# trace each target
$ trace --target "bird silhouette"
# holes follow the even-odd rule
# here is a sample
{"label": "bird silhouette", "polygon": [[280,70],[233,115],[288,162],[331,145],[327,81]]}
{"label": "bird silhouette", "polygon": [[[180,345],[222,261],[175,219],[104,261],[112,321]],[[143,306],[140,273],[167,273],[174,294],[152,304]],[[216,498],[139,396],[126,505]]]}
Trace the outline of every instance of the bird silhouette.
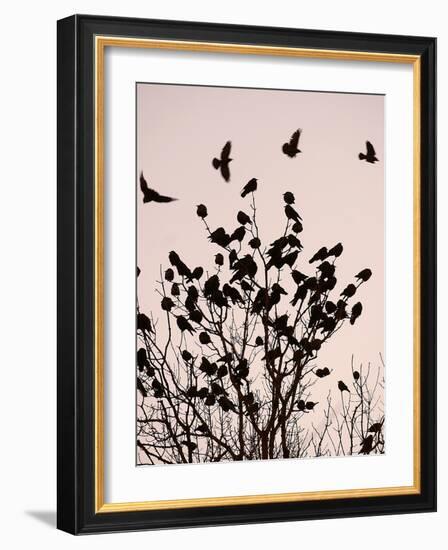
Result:
{"label": "bird silhouette", "polygon": [[356,292],[356,286],[352,284],[350,284],[341,292],[341,296],[348,298],[352,297]]}
{"label": "bird silhouette", "polygon": [[217,244],[222,247],[225,248],[229,245],[231,241],[231,237],[227,233],[223,227],[219,227],[209,235],[208,239],[213,243]]}
{"label": "bird silhouette", "polygon": [[191,278],[191,272],[184,262],[182,262],[179,256],[175,251],[171,251],[169,254],[169,258],[170,262],[177,270],[179,276]]}
{"label": "bird silhouette", "polygon": [[150,366],[147,356],[146,351],[144,348],[140,348],[137,353],[137,364],[139,368],[140,373],[141,372],[146,368]]}
{"label": "bird silhouette", "polygon": [[218,401],[219,405],[220,405],[224,412],[233,411],[235,411],[235,407],[231,400],[225,396],[222,396]]}
{"label": "bird silhouette", "polygon": [[244,301],[241,295],[237,289],[233,287],[226,283],[223,286],[223,294],[231,300],[233,304],[240,303],[244,303]]}
{"label": "bird silhouette", "polygon": [[229,163],[233,160],[230,156],[231,146],[231,141],[227,141],[222,150],[219,159],[215,157],[212,161],[212,165],[216,170],[220,169],[220,172],[223,178],[228,183],[230,179],[230,172]]}
{"label": "bird silhouette", "polygon": [[316,261],[321,261],[325,260],[328,256],[328,251],[326,247],[323,247],[319,249],[309,261],[310,264]]}
{"label": "bird silhouette", "polygon": [[180,289],[178,284],[177,283],[173,283],[171,287],[171,295],[174,296],[180,296]]}
{"label": "bird silhouette", "polygon": [[296,221],[292,226],[291,228],[293,232],[298,233],[302,232],[303,230],[303,226],[301,222],[300,221]]}
{"label": "bird silhouette", "polygon": [[201,387],[197,392],[197,396],[201,398],[201,399],[205,399],[207,396],[209,392],[207,387]]}
{"label": "bird silhouette", "polygon": [[203,356],[201,361],[201,365],[199,366],[199,370],[205,374],[209,376],[214,376],[217,370],[217,366],[215,363],[211,363],[207,358]]}
{"label": "bird silhouette", "polygon": [[219,253],[215,255],[215,264],[219,266],[223,266],[224,262],[224,258],[222,254],[220,253]]}
{"label": "bird silhouette", "polygon": [[298,147],[299,140],[303,129],[297,129],[292,135],[289,142],[283,143],[282,150],[284,154],[293,159],[298,153],[301,153],[301,151]]}
{"label": "bird silhouette", "polygon": [[317,402],[307,401],[305,406],[307,410],[313,410],[316,405],[318,404]]}
{"label": "bird silhouette", "polygon": [[382,422],[378,422],[373,424],[369,427],[368,432],[373,433],[377,433],[382,430],[381,429],[383,424]]}
{"label": "bird silhouette", "polygon": [[248,241],[248,244],[251,248],[255,249],[257,249],[261,246],[261,242],[259,238],[258,237],[254,237]]}
{"label": "bird silhouette", "polygon": [[143,397],[147,397],[147,392],[140,378],[138,376],[137,379],[137,389],[140,391],[143,396]]}
{"label": "bird silhouette", "polygon": [[210,393],[209,393],[204,401],[205,405],[210,407],[215,405],[216,401],[216,399],[214,395]]}
{"label": "bird silhouette", "polygon": [[361,315],[362,311],[362,304],[359,302],[357,302],[353,307],[351,313],[350,320],[350,324],[353,325],[358,317]]}
{"label": "bird silhouette", "polygon": [[159,194],[158,192],[153,189],[149,188],[147,182],[144,177],[141,171],[140,178],[140,187],[143,194],[143,203],[153,202],[162,203],[168,203],[177,200],[177,199]]}
{"label": "bird silhouette", "polygon": [[190,352],[187,351],[189,350],[183,350],[181,354],[183,359],[188,362],[192,360],[193,358],[193,357]]}
{"label": "bird silhouette", "polygon": [[295,283],[298,285],[300,284],[307,279],[307,276],[299,271],[297,270],[293,270],[292,272],[291,270],[291,275]]}
{"label": "bird silhouette", "polygon": [[161,302],[161,306],[163,310],[169,312],[174,306],[174,302],[169,297],[165,296],[162,300]]}
{"label": "bird silhouette", "polygon": [[191,334],[195,332],[195,329],[194,329],[186,318],[182,316],[178,316],[177,319],[177,324],[179,328],[182,332],[186,331],[186,330],[190,332]]}
{"label": "bird silhouette", "polygon": [[154,391],[154,397],[159,398],[163,397],[164,393],[162,384],[157,380],[155,378],[152,383],[152,387]]}
{"label": "bird silhouette", "polygon": [[137,316],[137,329],[142,331],[143,333],[147,332],[149,333],[154,332],[152,326],[150,319],[143,313],[138,313]]}
{"label": "bird silhouette", "polygon": [[205,297],[209,297],[210,296],[219,289],[220,282],[218,277],[217,275],[213,275],[205,282],[203,292]]}
{"label": "bird silhouette", "polygon": [[199,280],[202,276],[204,272],[204,269],[200,266],[199,266],[195,268],[194,269],[191,273],[191,277],[187,277],[187,281],[191,283],[193,279]]}
{"label": "bird silhouette", "polygon": [[261,287],[258,291],[253,302],[251,310],[252,314],[260,314],[263,309],[267,307],[269,299],[269,293],[267,289]]}
{"label": "bird silhouette", "polygon": [[365,282],[370,279],[371,275],[372,277],[372,272],[369,268],[365,268],[356,275],[356,279],[360,280],[364,282]]}
{"label": "bird silhouette", "polygon": [[249,278],[253,279],[258,269],[258,267],[252,256],[249,253],[242,258],[236,261],[232,267],[232,270],[235,272],[229,282],[231,284],[237,280],[241,281],[244,277],[248,276]]}
{"label": "bird silhouette", "polygon": [[237,220],[241,225],[252,224],[251,219],[245,212],[241,211],[239,211],[237,215]]}
{"label": "bird silhouette", "polygon": [[301,217],[298,213],[290,204],[286,204],[285,209],[285,213],[288,219],[290,219],[294,221],[294,222],[298,222],[303,221]]}
{"label": "bird silhouette", "polygon": [[239,226],[239,227],[235,229],[230,238],[231,240],[231,242],[236,240],[237,241],[241,243],[245,237],[246,231],[244,226]]}
{"label": "bird silhouette", "polygon": [[373,449],[373,437],[372,435],[368,435],[367,437],[363,439],[359,453],[360,454],[366,454],[364,455],[370,454],[370,453]]}
{"label": "bird silhouette", "polygon": [[288,244],[292,247],[298,248],[301,251],[303,248],[301,241],[294,235],[293,234],[289,234],[287,237],[288,241]]}
{"label": "bird silhouette", "polygon": [[217,371],[216,375],[218,378],[222,378],[228,374],[228,367],[225,365],[220,365]]}
{"label": "bird silhouette", "polygon": [[271,291],[267,305],[267,309],[268,311],[280,303],[281,297],[283,295],[287,295],[287,293],[278,283],[274,283],[272,286]]}
{"label": "bird silhouette", "polygon": [[284,202],[287,204],[294,204],[295,202],[295,198],[293,193],[288,191],[283,194]]}
{"label": "bird silhouette", "polygon": [[203,315],[201,311],[196,309],[192,311],[191,311],[189,315],[189,319],[199,324],[201,323],[203,319]]}
{"label": "bird silhouette", "polygon": [[338,257],[342,254],[343,250],[343,246],[342,243],[338,243],[329,250],[328,251],[328,256],[331,256]]}
{"label": "bird silhouette", "polygon": [[378,158],[376,157],[376,153],[374,148],[371,142],[370,141],[366,141],[366,152],[365,154],[360,152],[358,156],[360,160],[365,160],[366,162],[374,164],[376,162],[378,162]]}
{"label": "bird silhouette", "polygon": [[236,250],[232,249],[229,254],[229,266],[231,269],[236,261],[237,261],[238,257]]}
{"label": "bird silhouette", "polygon": [[322,369],[318,368],[317,370],[316,368],[315,374],[317,377],[322,378],[328,376],[330,373],[330,371],[327,366]]}
{"label": "bird silhouette", "polygon": [[346,391],[350,393],[350,391],[346,385],[343,381],[339,380],[338,383],[338,388],[341,392]]}
{"label": "bird silhouette", "polygon": [[300,284],[298,287],[294,296],[290,303],[291,303],[291,305],[295,306],[299,300],[303,301],[306,297],[308,290],[307,286],[304,284]]}
{"label": "bird silhouette", "polygon": [[199,217],[203,219],[208,215],[207,207],[203,204],[199,204],[198,206],[197,204],[197,210],[196,212],[198,216]]}
{"label": "bird silhouette", "polygon": [[241,195],[242,198],[246,197],[249,193],[254,193],[257,189],[257,184],[258,180],[256,178],[252,178],[244,187],[242,190]]}
{"label": "bird silhouette", "polygon": [[298,400],[297,405],[299,411],[305,411],[306,405],[305,401],[301,399],[302,400]]}
{"label": "bird silhouette", "polygon": [[359,380],[360,376],[360,375],[359,371],[355,371],[357,370],[353,371],[353,377],[355,380]]}
{"label": "bird silhouette", "polygon": [[201,332],[199,335],[199,340],[201,344],[206,345],[210,344],[211,343],[211,339],[208,333],[206,332]]}
{"label": "bird silhouette", "polygon": [[165,272],[164,276],[166,281],[171,282],[173,281],[174,277],[174,271],[170,268],[168,268]]}

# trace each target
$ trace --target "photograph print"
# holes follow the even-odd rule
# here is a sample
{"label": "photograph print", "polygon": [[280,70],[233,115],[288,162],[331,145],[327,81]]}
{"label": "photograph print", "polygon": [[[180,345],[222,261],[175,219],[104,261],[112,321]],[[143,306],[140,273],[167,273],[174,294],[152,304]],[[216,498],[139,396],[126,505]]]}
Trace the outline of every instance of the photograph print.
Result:
{"label": "photograph print", "polygon": [[220,87],[139,82],[136,86],[136,207],[137,211],[136,396],[136,465],[153,465],[275,459],[368,456],[385,453],[385,296],[384,95],[333,92]]}

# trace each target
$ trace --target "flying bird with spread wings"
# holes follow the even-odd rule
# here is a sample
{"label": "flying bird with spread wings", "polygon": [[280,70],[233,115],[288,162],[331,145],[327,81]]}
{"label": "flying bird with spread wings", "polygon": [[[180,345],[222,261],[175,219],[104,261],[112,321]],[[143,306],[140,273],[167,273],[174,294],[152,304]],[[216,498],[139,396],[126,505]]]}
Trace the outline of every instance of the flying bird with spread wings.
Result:
{"label": "flying bird with spread wings", "polygon": [[360,152],[358,156],[360,160],[365,160],[366,162],[374,164],[376,162],[378,162],[378,158],[376,157],[376,153],[374,148],[371,142],[370,141],[366,141],[366,152],[365,154]]}
{"label": "flying bird with spread wings", "polygon": [[215,157],[212,161],[212,165],[216,170],[220,169],[220,172],[223,178],[228,183],[230,179],[230,172],[229,163],[233,160],[230,156],[231,148],[231,141],[227,141],[222,150],[219,159]]}
{"label": "flying bird with spread wings", "polygon": [[293,158],[299,153],[301,153],[301,151],[298,147],[299,140],[303,129],[297,129],[293,134],[290,139],[290,141],[283,144],[282,149],[283,153],[289,157]]}
{"label": "flying bird with spread wings", "polygon": [[153,202],[162,203],[168,203],[177,200],[177,199],[159,194],[158,192],[153,189],[149,188],[146,180],[143,175],[143,172],[141,172],[140,177],[140,187],[143,194],[143,203]]}

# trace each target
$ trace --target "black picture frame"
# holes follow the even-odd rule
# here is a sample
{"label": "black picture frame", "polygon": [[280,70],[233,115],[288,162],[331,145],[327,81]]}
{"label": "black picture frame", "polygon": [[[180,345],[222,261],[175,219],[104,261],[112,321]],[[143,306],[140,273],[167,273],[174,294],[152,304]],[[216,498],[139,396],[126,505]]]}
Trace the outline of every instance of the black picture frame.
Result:
{"label": "black picture frame", "polygon": [[[78,15],[74,15],[58,22],[58,308],[58,390],[57,411],[58,418],[57,527],[72,534],[250,523],[425,512],[436,511],[436,170],[436,38],[215,24]],[[94,375],[95,349],[94,337],[95,327],[95,193],[94,40],[97,35],[269,46],[413,55],[420,57],[420,217],[421,221],[420,276],[421,285],[420,338],[420,401],[420,492],[416,494],[189,508],[103,512],[98,513],[95,507],[95,379]]]}

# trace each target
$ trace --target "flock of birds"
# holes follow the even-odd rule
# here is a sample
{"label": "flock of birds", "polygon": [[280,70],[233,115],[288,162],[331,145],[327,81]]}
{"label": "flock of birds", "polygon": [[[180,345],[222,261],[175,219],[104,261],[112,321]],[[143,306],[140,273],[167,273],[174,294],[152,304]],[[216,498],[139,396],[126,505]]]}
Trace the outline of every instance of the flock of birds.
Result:
{"label": "flock of birds", "polygon": [[[246,280],[247,275],[250,282],[256,274],[257,266],[250,254],[239,259],[231,255],[236,251],[231,251],[229,257],[234,274],[228,283],[224,285],[221,293],[217,275],[212,276],[204,283],[204,295],[211,298],[220,307],[227,307],[229,299],[234,303],[245,301],[238,290],[231,285],[235,282],[239,282],[243,291],[254,290]],[[292,268],[302,247],[300,242],[293,234],[283,237],[272,243],[267,253],[269,257],[268,268],[275,267],[280,268],[287,264]],[[209,240],[226,249],[233,240],[242,241],[246,231],[244,226],[251,223],[249,216],[240,210],[237,217],[240,226],[230,236],[222,227],[210,233]],[[343,250],[343,244],[339,243],[329,250],[324,246],[309,260],[310,264],[318,261],[322,262],[318,268],[321,272],[321,276],[335,282],[333,275],[334,266],[325,260],[330,256],[339,257]],[[259,290],[253,301],[252,313],[259,314],[263,307],[270,309],[280,301],[281,295],[286,293],[279,284],[273,283],[270,294],[264,289]],[[332,326],[324,326],[323,330],[333,330],[339,313],[344,317],[348,316],[345,311],[346,300],[355,294],[358,287],[350,283],[341,293],[342,298],[336,306],[330,302],[327,306],[327,314],[334,313],[334,318],[325,319]],[[219,171],[224,181],[229,182],[231,178],[230,168],[232,143],[227,141],[221,151],[220,156],[212,158],[212,167]],[[201,266],[191,270],[186,266],[175,252],[171,250],[169,257],[171,265],[176,268],[179,275],[186,278],[187,282],[200,279],[204,271]],[[140,186],[143,197],[143,203],[168,203],[178,200],[173,197],[163,195],[150,188],[142,172],[140,176]],[[302,219],[293,206],[295,199],[293,193],[288,191],[283,195],[286,216],[293,222],[292,230],[296,233],[302,230]],[[295,269],[292,276],[297,285],[297,291],[290,304],[295,305],[297,301],[304,298],[314,278],[308,278]],[[292,135],[290,139],[282,145],[282,153],[291,159],[300,154],[299,143],[302,131],[298,129]],[[202,314],[195,306],[198,298],[196,286],[190,286],[186,306],[190,313],[190,320],[197,323],[202,322]],[[210,376],[215,375],[219,378],[227,372],[225,364],[220,366],[210,363],[204,356],[199,370]],[[366,141],[366,152],[358,153],[359,160],[372,164],[379,161],[371,141]],[[176,321],[180,331],[196,332],[189,320],[179,314]],[[240,192],[243,198],[257,190],[258,180],[252,177]],[[138,314],[138,330],[152,332],[152,327],[149,318],[142,314]],[[174,281],[174,270],[170,268],[165,271],[165,279],[173,283],[171,292],[172,296],[179,296],[180,290]],[[373,435],[368,435],[362,443],[360,454],[370,454],[373,444]],[[349,317],[352,326],[362,312],[362,306],[359,301],[353,307]],[[299,400],[297,404],[300,411],[311,412],[317,403],[310,401]],[[367,281],[372,275],[371,270],[367,268],[355,275],[359,283]],[[199,391],[204,391],[204,397],[210,401],[207,405],[214,405],[214,398],[205,387],[200,390],[190,388],[194,394],[199,396]],[[224,395],[218,400],[224,411],[233,410],[233,404]],[[161,302],[162,309],[168,312],[174,307],[174,302],[166,295]],[[197,207],[197,215],[203,219],[208,215],[206,206],[200,203]],[[248,374],[247,359],[245,364],[238,365],[238,373],[244,379]],[[202,345],[210,344],[210,336],[205,332],[201,332],[198,337]],[[315,371],[316,376],[322,378],[330,375],[330,370],[326,367]],[[343,381],[339,379],[338,388],[341,393],[351,391]],[[262,245],[258,238],[254,238],[248,243],[254,250]],[[219,252],[215,257],[215,264],[223,265],[225,257]],[[152,383],[155,397],[161,397],[164,389],[153,386],[156,380]],[[287,245],[297,249],[283,256],[282,251]],[[137,378],[141,393],[147,393],[138,377]],[[355,379],[360,378],[356,370],[353,374]],[[138,362],[147,361],[146,356]],[[183,354],[191,355],[185,349]],[[374,432],[375,424],[369,431]],[[275,349],[267,353],[275,354]],[[137,266],[137,277],[140,271]],[[329,310],[332,305],[335,311]],[[340,313],[336,308],[342,308]]]}
{"label": "flock of birds", "polygon": [[[232,145],[231,141],[227,141],[221,151],[220,156],[212,158],[212,167],[220,171],[222,178],[228,183],[231,177],[230,168],[230,163],[233,159],[230,157]],[[163,195],[153,189],[149,188],[148,184],[141,171],[140,178],[140,186],[143,196],[143,203],[153,202],[160,203],[169,203],[178,199]],[[293,158],[302,152],[298,147],[300,138],[303,130],[299,128],[292,135],[289,141],[285,142],[282,147],[282,152],[290,158]],[[375,150],[371,142],[366,140],[366,153],[360,152],[358,155],[359,160],[372,164],[378,162]],[[252,178],[242,190],[241,195],[243,198],[248,194],[256,190],[257,186],[257,182],[256,178]]]}

